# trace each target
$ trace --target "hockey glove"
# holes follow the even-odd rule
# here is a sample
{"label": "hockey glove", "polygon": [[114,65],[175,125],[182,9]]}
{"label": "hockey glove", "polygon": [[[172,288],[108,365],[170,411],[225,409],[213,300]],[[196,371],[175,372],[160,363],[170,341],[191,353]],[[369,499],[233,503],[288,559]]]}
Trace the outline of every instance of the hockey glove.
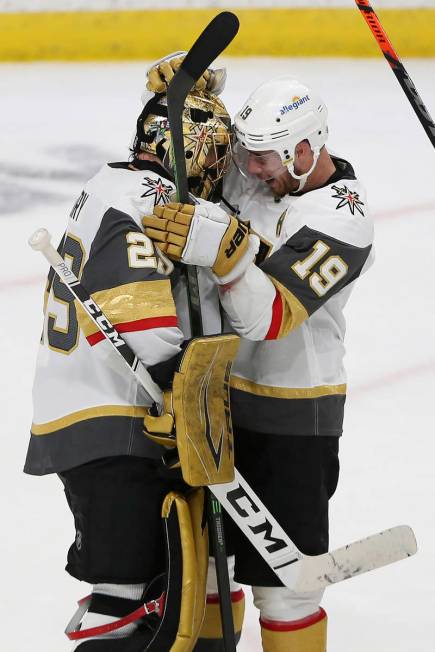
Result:
{"label": "hockey glove", "polygon": [[252,261],[258,248],[258,239],[254,236],[249,236],[249,231],[247,226],[228,214],[216,205],[209,202],[202,202],[196,205],[175,203],[170,203],[163,206],[156,206],[152,216],[145,216],[142,220],[146,235],[171,259],[189,264],[211,268],[219,283],[227,283],[241,275]]}
{"label": "hockey glove", "polygon": [[[186,52],[176,52],[167,56],[153,64],[147,73],[148,82],[146,86],[149,91],[156,93],[165,93],[170,82],[179,68],[185,56]],[[206,90],[216,95],[220,94],[225,86],[226,74],[226,69],[216,69],[218,70],[207,69],[199,79],[195,83],[194,89],[201,91]]]}

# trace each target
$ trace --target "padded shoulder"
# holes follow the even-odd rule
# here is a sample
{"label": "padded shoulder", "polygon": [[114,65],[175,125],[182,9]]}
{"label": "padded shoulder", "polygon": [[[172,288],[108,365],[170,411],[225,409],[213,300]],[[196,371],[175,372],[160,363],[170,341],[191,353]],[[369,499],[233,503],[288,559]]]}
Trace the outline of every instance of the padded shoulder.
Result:
{"label": "padded shoulder", "polygon": [[287,232],[288,238],[304,227],[320,232],[342,242],[358,247],[367,247],[373,242],[374,228],[367,202],[365,188],[355,179],[347,179],[301,195],[288,209],[289,217],[292,217],[286,222],[291,225],[291,232]]}
{"label": "padded shoulder", "polygon": [[140,225],[141,217],[146,214],[152,214],[155,206],[169,203],[171,194],[176,190],[172,181],[152,169],[135,170],[128,167],[113,167],[105,164],[100,170],[87,184],[85,190],[88,193],[97,195],[102,202],[109,208],[113,208],[129,215]]}

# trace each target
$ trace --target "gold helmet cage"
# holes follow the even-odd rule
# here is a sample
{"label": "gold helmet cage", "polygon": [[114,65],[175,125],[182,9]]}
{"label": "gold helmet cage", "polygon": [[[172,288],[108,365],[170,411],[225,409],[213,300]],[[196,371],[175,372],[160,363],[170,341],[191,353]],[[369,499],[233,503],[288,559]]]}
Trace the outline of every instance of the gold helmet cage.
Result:
{"label": "gold helmet cage", "polygon": [[[186,167],[189,189],[195,196],[207,199],[217,198],[222,179],[229,166],[231,159],[231,142],[232,138],[230,117],[222,101],[216,96],[208,92],[194,90],[187,96],[182,118]],[[167,109],[167,99],[165,94],[156,94],[147,103],[137,121],[137,130],[132,149],[134,155],[144,152],[156,155],[170,174],[174,177],[171,147],[171,134]]]}

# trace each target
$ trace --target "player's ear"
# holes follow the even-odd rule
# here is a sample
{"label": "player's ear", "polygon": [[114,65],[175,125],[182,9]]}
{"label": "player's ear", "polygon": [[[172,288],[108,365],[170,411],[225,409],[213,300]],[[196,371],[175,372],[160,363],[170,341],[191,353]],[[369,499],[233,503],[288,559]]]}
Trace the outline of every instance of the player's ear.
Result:
{"label": "player's ear", "polygon": [[298,143],[295,148],[295,158],[299,158],[307,153],[307,147],[310,148],[309,144],[307,140],[305,140]]}

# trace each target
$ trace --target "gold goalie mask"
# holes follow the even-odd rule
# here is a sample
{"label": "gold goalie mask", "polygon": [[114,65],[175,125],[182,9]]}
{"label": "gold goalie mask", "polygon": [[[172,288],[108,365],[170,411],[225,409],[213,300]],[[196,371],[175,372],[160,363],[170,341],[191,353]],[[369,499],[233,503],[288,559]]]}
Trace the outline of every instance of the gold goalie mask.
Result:
{"label": "gold goalie mask", "polygon": [[[223,177],[229,166],[231,159],[231,122],[230,117],[222,101],[216,96],[206,91],[193,90],[187,96],[182,118],[186,167],[190,190],[195,196],[212,200],[217,194]],[[132,150],[135,155],[144,152],[155,154],[173,177],[174,175],[171,146],[171,133],[168,118],[166,95],[157,93],[146,103],[137,123],[137,128]]]}

